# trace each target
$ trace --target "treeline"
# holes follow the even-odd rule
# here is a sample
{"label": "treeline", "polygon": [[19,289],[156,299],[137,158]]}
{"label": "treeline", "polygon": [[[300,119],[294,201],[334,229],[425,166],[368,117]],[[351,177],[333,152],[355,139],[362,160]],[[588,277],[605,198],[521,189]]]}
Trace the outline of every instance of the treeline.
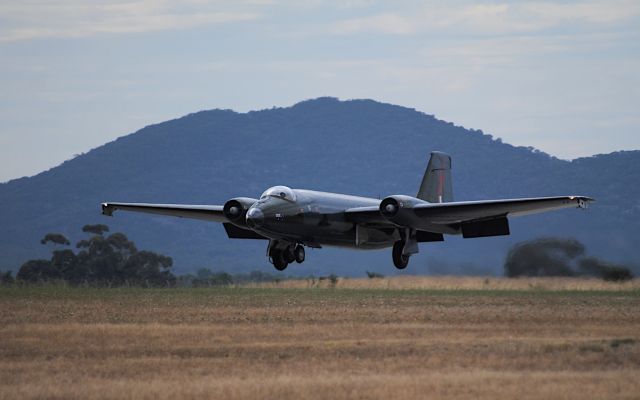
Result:
{"label": "treeline", "polygon": [[115,233],[108,235],[109,229],[106,225],[99,224],[95,225],[85,225],[82,229],[89,237],[76,243],[76,252],[71,247],[71,243],[64,235],[57,233],[49,233],[41,240],[41,244],[53,246],[51,259],[35,259],[25,262],[20,268],[14,280],[10,273],[0,274],[3,284],[18,283],[25,284],[56,282],[61,282],[74,286],[81,285],[103,287],[121,286],[166,287],[175,286],[176,278],[170,271],[173,263],[172,258],[149,251],[139,251],[133,242],[122,233]]}
{"label": "treeline", "polygon": [[293,278],[288,276],[274,275],[260,271],[253,271],[248,273],[230,274],[226,272],[216,272],[204,267],[195,273],[177,276],[171,272],[173,262],[172,258],[149,251],[138,250],[135,244],[122,233],[108,234],[110,227],[101,224],[83,226],[82,230],[88,237],[77,242],[74,251],[68,238],[61,233],[47,233],[39,243],[52,247],[51,259],[32,259],[23,264],[14,278],[11,271],[4,272],[0,271],[0,285],[22,285],[59,283],[74,286],[113,287],[129,286],[140,287],[201,287],[224,286],[247,283],[276,282]]}

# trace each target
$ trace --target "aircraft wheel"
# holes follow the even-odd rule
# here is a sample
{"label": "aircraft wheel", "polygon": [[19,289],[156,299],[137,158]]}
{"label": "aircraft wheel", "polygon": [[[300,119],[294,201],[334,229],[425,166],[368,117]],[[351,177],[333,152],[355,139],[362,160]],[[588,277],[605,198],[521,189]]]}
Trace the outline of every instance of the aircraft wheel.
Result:
{"label": "aircraft wheel", "polygon": [[394,264],[397,269],[402,269],[406,268],[409,262],[410,255],[403,255],[402,253],[404,246],[404,241],[398,241],[394,244],[392,253],[393,259]]}
{"label": "aircraft wheel", "polygon": [[294,251],[295,259],[295,260],[297,263],[301,263],[305,261],[305,250],[303,246],[301,245],[297,245]]}
{"label": "aircraft wheel", "polygon": [[280,250],[274,250],[271,255],[271,259],[274,266],[276,270],[281,271],[285,270],[288,266],[288,262],[285,260],[285,256],[284,251]]}
{"label": "aircraft wheel", "polygon": [[287,263],[292,263],[297,260],[296,259],[296,253],[295,246],[291,246],[282,251],[283,255],[284,258]]}

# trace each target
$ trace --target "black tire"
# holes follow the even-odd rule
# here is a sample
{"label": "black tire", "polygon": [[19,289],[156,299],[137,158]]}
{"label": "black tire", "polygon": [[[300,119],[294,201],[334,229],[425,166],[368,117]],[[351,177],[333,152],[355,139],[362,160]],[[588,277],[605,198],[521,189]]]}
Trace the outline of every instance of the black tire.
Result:
{"label": "black tire", "polygon": [[393,247],[392,255],[394,264],[396,268],[401,270],[406,268],[409,262],[410,256],[408,255],[403,255],[402,253],[404,246],[404,241],[397,241]]}
{"label": "black tire", "polygon": [[297,245],[294,251],[295,260],[297,263],[301,263],[305,261],[305,250],[303,246],[301,245]]}
{"label": "black tire", "polygon": [[285,262],[290,263],[292,263],[296,261],[295,246],[291,246],[282,251]]}
{"label": "black tire", "polygon": [[284,253],[282,250],[274,250],[271,255],[271,259],[274,266],[276,270],[281,271],[285,270],[288,266],[288,262],[285,260]]}

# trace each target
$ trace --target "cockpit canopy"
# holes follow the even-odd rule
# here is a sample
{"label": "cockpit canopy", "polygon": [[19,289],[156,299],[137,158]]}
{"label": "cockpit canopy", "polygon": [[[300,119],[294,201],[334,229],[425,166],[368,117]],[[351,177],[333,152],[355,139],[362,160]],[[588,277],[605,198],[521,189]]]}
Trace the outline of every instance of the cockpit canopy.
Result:
{"label": "cockpit canopy", "polygon": [[296,196],[292,189],[286,186],[278,185],[280,186],[275,186],[268,189],[261,195],[260,200],[265,199],[270,196],[279,198],[290,201],[296,201]]}

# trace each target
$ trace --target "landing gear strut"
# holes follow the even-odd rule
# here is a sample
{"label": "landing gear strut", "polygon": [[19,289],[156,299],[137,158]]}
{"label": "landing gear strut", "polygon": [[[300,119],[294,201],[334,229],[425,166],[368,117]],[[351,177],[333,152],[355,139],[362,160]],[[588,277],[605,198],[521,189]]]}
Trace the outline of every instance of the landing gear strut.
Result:
{"label": "landing gear strut", "polygon": [[409,263],[410,255],[404,255],[403,250],[405,246],[405,242],[402,240],[400,240],[395,242],[392,253],[393,261],[396,268],[401,270],[407,267],[408,263]]}

